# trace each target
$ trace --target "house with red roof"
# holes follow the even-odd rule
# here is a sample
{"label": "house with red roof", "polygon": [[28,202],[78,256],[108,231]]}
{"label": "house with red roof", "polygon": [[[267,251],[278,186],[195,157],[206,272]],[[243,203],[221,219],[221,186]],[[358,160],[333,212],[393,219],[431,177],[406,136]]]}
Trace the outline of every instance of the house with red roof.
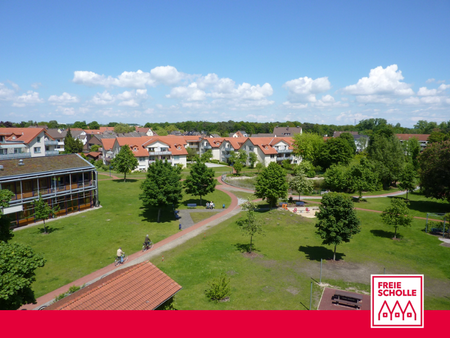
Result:
{"label": "house with red roof", "polygon": [[111,274],[52,304],[43,310],[151,310],[160,309],[180,291],[182,287],[167,275],[150,262],[148,261],[121,269]]}
{"label": "house with red roof", "polygon": [[282,162],[287,160],[291,163],[296,164],[301,162],[301,157],[297,156],[293,154],[293,137],[251,137],[246,140],[240,148],[243,149],[248,153],[253,152],[257,155],[257,161],[263,164],[264,166],[268,166],[271,162],[275,162],[281,164]]}
{"label": "house with red roof", "polygon": [[0,160],[5,159],[12,159],[36,157],[51,156],[58,155],[59,153],[55,148],[58,143],[47,131],[45,128],[0,128]]}
{"label": "house with red roof", "polygon": [[400,141],[402,143],[413,138],[415,138],[418,140],[422,150],[427,146],[428,142],[428,137],[431,135],[429,134],[396,134],[397,137]]}

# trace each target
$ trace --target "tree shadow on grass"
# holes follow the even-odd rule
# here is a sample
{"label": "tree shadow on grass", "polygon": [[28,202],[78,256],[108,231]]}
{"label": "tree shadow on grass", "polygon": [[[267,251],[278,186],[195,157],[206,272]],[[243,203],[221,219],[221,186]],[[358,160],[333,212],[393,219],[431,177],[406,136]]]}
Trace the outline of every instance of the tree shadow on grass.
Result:
{"label": "tree shadow on grass", "polygon": [[[182,205],[186,206],[189,204],[197,204],[197,207],[206,207],[206,203],[211,201],[209,200],[204,200],[206,199],[202,197],[201,204],[200,203],[200,198],[191,198],[187,200],[182,201]],[[222,205],[218,206],[219,205],[215,205],[216,208],[222,208]]]}
{"label": "tree shadow on grass", "polygon": [[[441,203],[437,200],[431,199],[430,200],[420,201],[409,200],[409,209],[419,211],[417,212],[430,213],[445,213],[450,212],[450,204]],[[388,198],[396,198],[406,200],[406,195],[402,196],[392,196]],[[415,195],[421,196],[419,194],[411,193],[409,193],[410,196]]]}
{"label": "tree shadow on grass", "polygon": [[124,184],[129,183],[134,183],[138,181],[137,179],[131,179],[127,178],[125,183],[123,179],[123,178],[119,179],[116,179],[112,180],[113,182],[120,183],[124,183]]}
{"label": "tree shadow on grass", "polygon": [[[235,246],[237,250],[243,253],[246,252],[250,252],[250,243],[243,244],[241,243],[236,243]],[[256,249],[253,243],[252,244],[251,248],[252,252],[258,252],[260,251]]]}
{"label": "tree shadow on grass", "polygon": [[59,230],[61,230],[64,228],[62,227],[54,227],[46,225],[45,229],[47,230],[45,232],[44,227],[40,228],[38,228],[38,233],[43,234],[49,234]]}
{"label": "tree shadow on grass", "polygon": [[[382,230],[370,230],[370,231],[374,236],[391,239],[394,237],[394,232]],[[401,239],[404,237],[400,234],[398,232],[396,236],[398,238],[396,239]]]}
{"label": "tree shadow on grass", "polygon": [[[145,208],[141,207],[139,216],[143,218],[145,222],[150,222],[157,223],[158,212],[158,208]],[[168,223],[174,221],[175,219],[174,213],[172,209],[167,207],[168,208],[163,208],[161,209],[160,218],[160,223]]]}
{"label": "tree shadow on grass", "polygon": [[[304,252],[306,256],[307,259],[312,260],[319,261],[322,259],[328,260],[329,259],[333,259],[333,250],[328,249],[322,246],[300,246],[298,251]],[[345,254],[340,253],[336,252],[336,260],[342,260],[345,255]]]}

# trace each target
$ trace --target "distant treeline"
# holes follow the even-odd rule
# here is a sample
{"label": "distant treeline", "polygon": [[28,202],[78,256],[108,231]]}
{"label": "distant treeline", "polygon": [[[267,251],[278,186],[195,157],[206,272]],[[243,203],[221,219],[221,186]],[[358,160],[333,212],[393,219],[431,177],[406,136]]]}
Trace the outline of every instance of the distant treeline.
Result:
{"label": "distant treeline", "polygon": [[[402,127],[398,122],[396,125],[388,124],[386,119],[379,118],[361,120],[357,125],[339,125],[315,124],[306,122],[302,123],[298,121],[276,122],[263,122],[225,121],[219,122],[197,121],[190,121],[171,123],[167,122],[161,123],[153,123],[149,122],[145,123],[144,127],[152,128],[157,134],[162,135],[178,130],[182,132],[204,132],[210,134],[217,134],[224,137],[239,130],[244,131],[248,134],[272,133],[275,127],[302,127],[303,132],[313,133],[325,136],[332,136],[335,131],[354,131],[360,134],[370,134],[382,128],[387,127],[391,128],[395,133],[424,134],[429,134],[433,131],[445,133],[450,133],[450,121],[441,123],[429,122],[425,120],[421,120],[416,123],[413,128]],[[85,121],[77,121],[72,124],[59,124],[55,119],[48,122],[24,121],[17,123],[6,121],[0,123],[0,127],[13,127],[46,126],[50,128],[68,128],[97,129],[101,126],[105,126],[114,127],[119,124],[123,126],[123,123],[111,122],[106,125],[99,124],[96,120],[89,123]],[[129,126],[136,126],[134,123]]]}

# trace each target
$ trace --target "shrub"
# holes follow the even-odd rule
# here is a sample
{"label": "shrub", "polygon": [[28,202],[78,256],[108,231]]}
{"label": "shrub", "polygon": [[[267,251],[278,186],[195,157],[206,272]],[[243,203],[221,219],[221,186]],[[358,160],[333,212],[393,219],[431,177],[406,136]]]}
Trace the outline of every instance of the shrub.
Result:
{"label": "shrub", "polygon": [[308,178],[314,178],[316,174],[317,173],[313,170],[309,170],[306,174]]}
{"label": "shrub", "polygon": [[292,195],[290,198],[289,196],[288,203],[291,204],[294,202]]}
{"label": "shrub", "polygon": [[103,162],[102,160],[98,160],[94,162],[94,164],[97,168],[101,168],[103,166]]}
{"label": "shrub", "polygon": [[215,279],[208,283],[209,287],[206,291],[205,289],[205,294],[207,298],[213,301],[217,302],[223,299],[228,296],[229,296],[231,290],[229,284],[230,284],[230,280],[226,275],[222,273],[219,277]]}

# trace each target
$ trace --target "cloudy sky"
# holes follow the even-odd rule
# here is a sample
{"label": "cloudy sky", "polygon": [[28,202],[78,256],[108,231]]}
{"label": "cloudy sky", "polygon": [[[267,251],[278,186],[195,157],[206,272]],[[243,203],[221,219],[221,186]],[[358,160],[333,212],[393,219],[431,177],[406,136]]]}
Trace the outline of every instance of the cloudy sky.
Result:
{"label": "cloudy sky", "polygon": [[366,118],[383,118],[410,128],[420,119],[439,122],[450,120],[450,1],[379,1],[129,1],[18,1],[0,1],[0,119],[18,122],[25,120],[72,122],[76,120],[137,123],[193,120],[282,121],[286,120],[330,124],[352,124]]}

